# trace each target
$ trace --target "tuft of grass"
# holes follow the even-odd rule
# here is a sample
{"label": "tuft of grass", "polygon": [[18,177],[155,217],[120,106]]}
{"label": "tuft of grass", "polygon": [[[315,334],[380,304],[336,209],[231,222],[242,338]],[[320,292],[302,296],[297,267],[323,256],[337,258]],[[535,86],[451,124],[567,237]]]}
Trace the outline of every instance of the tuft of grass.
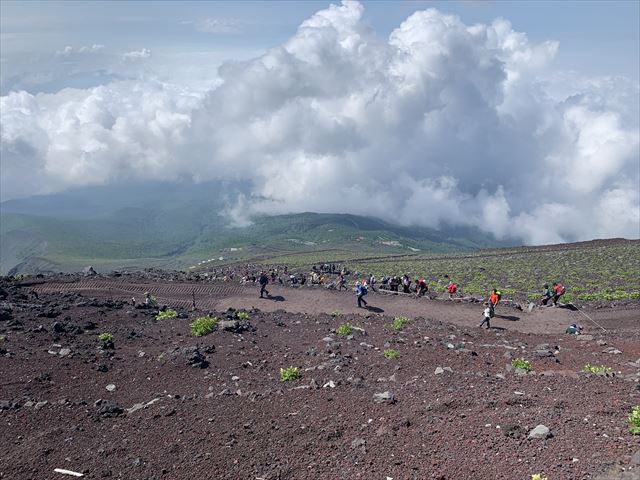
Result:
{"label": "tuft of grass", "polygon": [[582,371],[586,373],[591,373],[596,374],[600,372],[609,373],[613,372],[611,367],[607,367],[603,365],[600,366],[592,365],[588,363],[583,367]]}
{"label": "tuft of grass", "polygon": [[280,368],[280,377],[281,381],[289,381],[298,379],[301,376],[298,368],[296,367],[291,366],[291,367],[284,368]]}
{"label": "tuft of grass", "polygon": [[544,476],[543,476],[540,474],[532,474],[531,479],[532,480],[548,480],[548,477]]}
{"label": "tuft of grass", "polygon": [[244,311],[240,311],[236,315],[238,319],[243,321],[245,320],[249,320],[250,318],[249,314],[248,313]]}
{"label": "tuft of grass", "polygon": [[392,349],[385,349],[383,353],[384,357],[388,359],[395,359],[399,358],[400,354],[399,351]]}
{"label": "tuft of grass", "polygon": [[176,311],[171,309],[167,309],[167,310],[159,312],[154,319],[159,320],[164,320],[171,319],[177,317],[177,313]]}
{"label": "tuft of grass", "polygon": [[212,332],[213,332],[219,321],[217,317],[203,316],[205,317],[200,317],[190,324],[192,334],[197,337],[205,336]]}
{"label": "tuft of grass", "polygon": [[632,434],[636,435],[640,435],[640,405],[636,405],[631,411],[628,416],[629,430]]}
{"label": "tuft of grass", "polygon": [[407,323],[411,320],[407,317],[401,316],[397,316],[399,317],[395,317],[391,325],[392,330],[398,331],[402,330]]}
{"label": "tuft of grass", "polygon": [[353,331],[353,327],[349,324],[347,323],[341,325],[336,329],[336,333],[341,336],[346,336],[350,335]]}
{"label": "tuft of grass", "polygon": [[343,312],[339,310],[336,310],[331,313],[332,318],[333,317],[339,317],[343,315]]}
{"label": "tuft of grass", "polygon": [[111,333],[105,332],[98,335],[98,340],[104,343],[113,342],[114,337],[113,336]]}
{"label": "tuft of grass", "polygon": [[523,358],[518,358],[512,360],[511,364],[513,368],[525,370],[526,372],[530,372],[532,369],[531,363],[527,360]]}

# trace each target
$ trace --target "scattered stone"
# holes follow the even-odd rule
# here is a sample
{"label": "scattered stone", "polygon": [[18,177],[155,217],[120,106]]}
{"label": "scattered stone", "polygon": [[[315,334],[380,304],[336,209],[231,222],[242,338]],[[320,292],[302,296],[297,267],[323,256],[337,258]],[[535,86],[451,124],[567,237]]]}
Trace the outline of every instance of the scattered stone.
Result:
{"label": "scattered stone", "polygon": [[54,332],[58,333],[62,333],[66,332],[66,330],[64,326],[59,322],[54,322],[53,327]]}
{"label": "scattered stone", "polygon": [[552,435],[548,427],[545,426],[541,424],[541,425],[536,426],[534,429],[529,432],[529,434],[528,438],[539,439],[546,439],[552,437]]}
{"label": "scattered stone", "polygon": [[114,384],[109,384],[105,387],[107,391],[112,392],[116,390],[116,385]]}
{"label": "scattered stone", "polygon": [[378,393],[374,393],[373,398],[374,402],[377,403],[387,403],[392,404],[396,402],[396,399],[394,394],[389,391],[384,391],[386,392]]}
{"label": "scattered stone", "polygon": [[330,381],[326,383],[323,386],[323,388],[327,388],[327,387],[331,388],[335,388],[336,386],[336,385],[332,380],[328,380]]}
{"label": "scattered stone", "polygon": [[359,449],[363,451],[361,452],[366,452],[366,442],[364,439],[360,438],[355,438],[351,443],[351,448],[354,449]]}
{"label": "scattered stone", "polygon": [[225,389],[221,391],[218,395],[223,396],[228,396],[233,395],[233,393],[230,389],[226,388]]}
{"label": "scattered stone", "polygon": [[84,268],[83,267],[82,274],[85,276],[94,276],[98,274],[92,266],[88,266]]}
{"label": "scattered stone", "polygon": [[613,347],[609,347],[602,351],[602,353],[615,354],[622,354],[622,351],[619,350]]}
{"label": "scattered stone", "polygon": [[42,408],[48,404],[48,401],[40,401],[36,403],[34,407],[37,411],[38,410]]}
{"label": "scattered stone", "polygon": [[61,348],[58,353],[61,357],[69,356],[71,354],[71,350],[68,348]]}
{"label": "scattered stone", "polygon": [[313,389],[319,389],[320,387],[318,383],[315,379],[312,378],[310,382],[309,387]]}
{"label": "scattered stone", "polygon": [[519,425],[505,425],[502,429],[504,435],[508,437],[517,439],[523,437],[526,433],[524,428]]}
{"label": "scattered stone", "polygon": [[124,413],[123,409],[115,403],[108,400],[100,399],[95,402],[95,406],[97,407],[97,413],[104,417],[109,417],[118,416]]}

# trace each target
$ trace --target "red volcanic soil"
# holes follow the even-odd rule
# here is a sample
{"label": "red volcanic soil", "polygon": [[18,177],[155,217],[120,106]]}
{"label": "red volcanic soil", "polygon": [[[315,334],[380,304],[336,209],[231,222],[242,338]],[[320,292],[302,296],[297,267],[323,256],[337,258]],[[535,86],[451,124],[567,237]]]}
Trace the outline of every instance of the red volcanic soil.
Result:
{"label": "red volcanic soil", "polygon": [[[634,405],[640,405],[640,334],[638,308],[570,311],[562,308],[535,308],[531,313],[500,305],[490,330],[478,329],[482,304],[371,294],[366,297],[373,310],[357,309],[353,292],[270,287],[271,299],[258,299],[258,289],[223,283],[196,283],[99,278],[72,283],[48,282],[28,286],[0,283],[1,378],[0,383],[0,478],[19,479],[73,478],[53,471],[58,468],[84,473],[85,478],[170,479],[511,479],[528,480],[537,472],[551,479],[636,479],[640,473],[640,436],[630,435],[626,418]],[[157,310],[136,308],[123,302],[148,290],[179,312],[179,318],[155,321]],[[190,321],[209,312],[228,322],[206,337],[191,336]],[[580,372],[586,363],[609,366],[614,373],[606,377]],[[509,366],[516,357],[531,361],[532,373],[518,373]],[[298,366],[300,379],[281,382],[280,367]],[[564,327],[573,322],[584,324],[586,336],[564,335]],[[395,332],[389,325],[398,314],[411,318],[403,329]],[[334,331],[345,322],[361,329],[344,338]],[[549,438],[528,438],[538,424],[549,428]],[[113,348],[106,348],[97,338],[102,331],[113,334]],[[230,308],[247,310],[250,319],[238,321]],[[399,359],[384,358],[384,349],[398,350]]]}

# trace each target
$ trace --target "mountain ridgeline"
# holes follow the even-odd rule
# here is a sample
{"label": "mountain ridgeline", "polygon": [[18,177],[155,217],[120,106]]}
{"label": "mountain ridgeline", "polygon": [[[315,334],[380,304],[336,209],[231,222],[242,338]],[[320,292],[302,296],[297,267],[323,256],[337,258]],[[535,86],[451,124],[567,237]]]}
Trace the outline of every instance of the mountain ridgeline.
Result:
{"label": "mountain ridgeline", "polygon": [[332,258],[332,252],[376,253],[451,252],[510,245],[496,240],[489,235],[472,228],[452,228],[437,230],[428,228],[399,226],[374,218],[345,214],[304,213],[253,218],[250,225],[243,227],[231,227],[224,213],[224,200],[238,185],[223,184],[159,183],[153,184],[85,188],[63,193],[4,202],[0,206],[0,274],[9,274],[68,271],[76,271],[90,264],[103,271],[151,267],[184,268],[206,261],[220,263],[272,257],[297,252],[326,252],[327,261]]}

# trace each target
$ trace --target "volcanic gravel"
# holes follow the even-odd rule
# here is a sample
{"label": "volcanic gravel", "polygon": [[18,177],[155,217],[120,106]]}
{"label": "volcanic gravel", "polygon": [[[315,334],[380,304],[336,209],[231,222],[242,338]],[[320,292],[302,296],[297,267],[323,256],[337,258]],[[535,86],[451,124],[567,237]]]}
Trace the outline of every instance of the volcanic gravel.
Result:
{"label": "volcanic gravel", "polygon": [[[56,467],[83,473],[86,478],[171,479],[493,479],[528,479],[537,472],[551,479],[640,478],[640,437],[628,433],[627,417],[632,407],[640,403],[640,330],[627,313],[617,329],[615,310],[609,314],[605,332],[591,325],[584,336],[517,331],[516,322],[496,321],[497,329],[483,330],[472,325],[458,304],[442,303],[428,315],[413,316],[401,331],[392,330],[391,302],[381,315],[368,310],[344,309],[342,314],[287,312],[289,302],[247,301],[249,320],[237,320],[236,311],[178,310],[178,318],[156,321],[157,310],[135,308],[110,291],[53,293],[4,282],[0,283],[0,364],[2,373],[0,391],[0,478],[18,479],[70,478],[53,471]],[[204,338],[191,336],[190,321],[209,313],[230,322]],[[611,367],[614,373],[605,377],[580,372],[586,363]],[[534,372],[520,373],[511,369],[511,359],[529,359]],[[298,366],[300,379],[281,382],[280,368]],[[549,428],[548,438],[529,438],[529,433],[540,424]],[[358,328],[349,336],[339,336],[335,330],[345,322]],[[113,334],[112,346],[97,339],[104,331]],[[382,353],[389,348],[399,351],[399,359],[387,359]]]}

